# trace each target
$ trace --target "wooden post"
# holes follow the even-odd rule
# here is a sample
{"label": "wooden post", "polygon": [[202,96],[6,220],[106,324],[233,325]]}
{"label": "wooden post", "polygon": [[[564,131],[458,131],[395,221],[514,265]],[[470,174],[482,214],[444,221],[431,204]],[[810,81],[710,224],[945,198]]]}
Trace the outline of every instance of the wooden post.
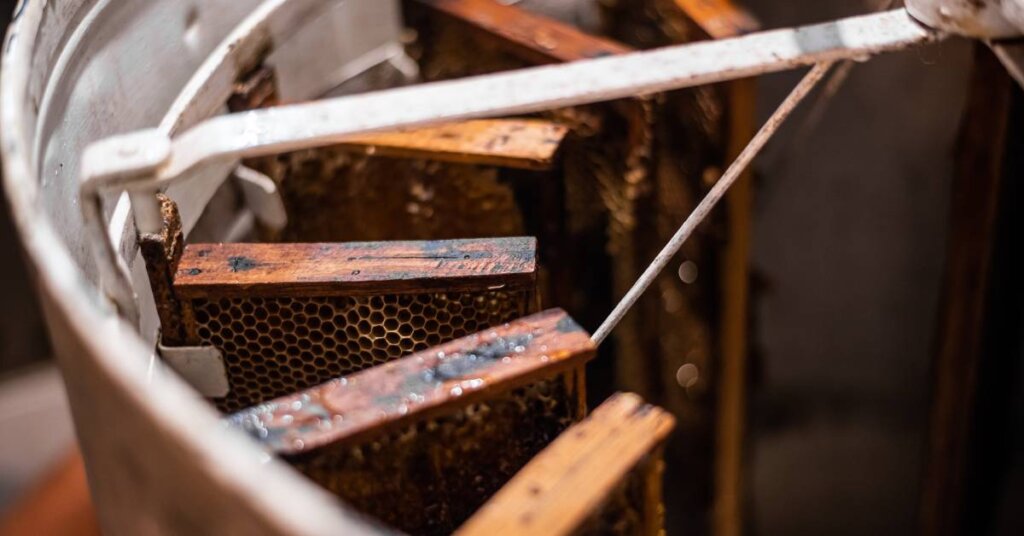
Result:
{"label": "wooden post", "polygon": [[1003,161],[1013,81],[984,44],[975,45],[975,63],[959,139],[951,201],[950,228],[936,351],[933,363],[933,378],[929,441],[924,473],[920,511],[921,534],[929,536],[961,534],[964,530],[962,523],[967,490],[965,483],[977,395],[978,372],[982,361],[992,255],[1003,172]]}

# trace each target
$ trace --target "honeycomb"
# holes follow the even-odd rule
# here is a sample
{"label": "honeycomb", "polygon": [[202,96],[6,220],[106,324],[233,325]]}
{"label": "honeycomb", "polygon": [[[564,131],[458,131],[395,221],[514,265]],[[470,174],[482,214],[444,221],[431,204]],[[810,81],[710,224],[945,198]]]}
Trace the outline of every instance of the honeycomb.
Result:
{"label": "honeycomb", "polygon": [[232,412],[386,362],[517,318],[527,313],[531,305],[532,291],[495,291],[297,298],[243,298],[191,301],[196,335],[201,344],[214,346],[223,353],[231,392],[226,397],[213,399],[220,411]]}
{"label": "honeycomb", "polygon": [[354,153],[343,148],[330,147],[321,149],[299,151],[251,162],[276,181],[289,217],[287,225],[282,231],[264,236],[273,241],[296,242],[329,242],[407,240],[430,240],[454,238],[519,236],[527,232],[517,200],[515,184],[504,177],[497,168],[464,164],[452,164],[412,159],[390,158]]}
{"label": "honeycomb", "polygon": [[467,519],[534,456],[567,428],[582,418],[576,374],[580,371],[556,376],[522,388],[498,394],[484,402],[464,405],[447,414],[388,432],[359,443],[328,446],[289,460],[295,467],[353,507],[409,534],[449,534]]}

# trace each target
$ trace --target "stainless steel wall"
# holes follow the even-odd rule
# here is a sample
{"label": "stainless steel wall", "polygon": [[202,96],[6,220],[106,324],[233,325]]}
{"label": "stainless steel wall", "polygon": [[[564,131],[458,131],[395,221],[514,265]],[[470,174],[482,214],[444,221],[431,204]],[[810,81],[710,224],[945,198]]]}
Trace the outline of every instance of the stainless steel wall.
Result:
{"label": "stainless steel wall", "polygon": [[[954,39],[941,45],[884,57],[856,67],[812,132],[796,140],[802,115],[796,117],[757,165],[754,264],[760,285],[754,301],[759,374],[752,399],[748,498],[755,530],[762,534],[893,534],[914,532],[928,416],[929,373],[945,248],[953,149],[971,63],[969,43]],[[744,0],[769,28],[804,23],[867,11],[878,1]],[[763,78],[758,107],[763,118],[797,80],[794,73]]]}

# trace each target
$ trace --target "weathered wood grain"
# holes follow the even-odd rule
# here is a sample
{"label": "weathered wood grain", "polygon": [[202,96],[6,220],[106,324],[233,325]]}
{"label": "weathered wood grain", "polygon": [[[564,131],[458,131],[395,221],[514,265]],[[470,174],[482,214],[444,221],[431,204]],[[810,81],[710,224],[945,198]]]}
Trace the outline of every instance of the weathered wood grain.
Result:
{"label": "weathered wood grain", "polygon": [[339,147],[385,157],[420,159],[434,161],[536,170],[546,170],[551,168],[568,131],[567,127],[551,121],[532,119],[496,119],[469,121],[415,129],[369,134],[347,138]]}
{"label": "weathered wood grain", "polygon": [[[359,135],[348,138],[334,148],[393,158],[421,159],[433,161],[534,170],[548,170],[554,163],[556,155],[568,131],[566,127],[550,121],[525,119],[482,119],[416,128]],[[281,105],[277,92],[275,71],[268,66],[262,65],[238,80],[228,103],[229,110],[237,112]]]}
{"label": "weathered wood grain", "polygon": [[449,292],[486,289],[512,289],[532,287],[536,279],[535,239],[531,237],[429,241],[267,244],[263,243],[191,244],[186,247],[175,278],[175,291],[182,298],[367,295],[405,291],[428,292]]}
{"label": "weathered wood grain", "polygon": [[[646,463],[659,464],[659,450],[674,426],[674,418],[659,408],[646,404],[637,395],[620,393],[611,397],[582,422],[568,429],[538,455],[455,533],[460,536],[486,536],[526,534],[564,535],[604,531],[587,529],[592,522],[615,521],[622,534],[657,534],[661,533],[660,482],[643,482],[651,479],[660,480],[660,471],[646,474],[636,470]],[[645,493],[641,504],[622,505],[611,499],[617,489],[630,484],[654,493]],[[606,509],[628,510],[612,512],[603,517],[600,512]],[[632,477],[642,482],[625,482]],[[632,519],[613,519],[617,517],[632,517]],[[642,512],[628,512],[637,508]]]}
{"label": "weathered wood grain", "polygon": [[181,344],[184,338],[184,328],[181,307],[173,287],[174,277],[183,252],[184,240],[180,216],[176,204],[163,194],[158,194],[161,210],[162,228],[160,233],[150,234],[142,234],[138,237],[140,252],[144,260],[160,323],[160,331],[162,342],[170,345]]}
{"label": "weathered wood grain", "polygon": [[628,52],[629,48],[613,41],[587,34],[573,27],[527,11],[488,0],[411,0],[464,25],[466,29],[500,46],[507,52],[530,64],[560,63],[587,58],[596,58]]}
{"label": "weathered wood grain", "polygon": [[274,400],[233,415],[229,422],[245,431],[271,451],[285,455],[308,454],[323,446],[349,443],[465,406],[503,391],[508,391],[545,377],[551,377],[583,364],[593,356],[595,349],[586,332],[561,310],[553,309],[438,346],[310,389],[294,395]]}

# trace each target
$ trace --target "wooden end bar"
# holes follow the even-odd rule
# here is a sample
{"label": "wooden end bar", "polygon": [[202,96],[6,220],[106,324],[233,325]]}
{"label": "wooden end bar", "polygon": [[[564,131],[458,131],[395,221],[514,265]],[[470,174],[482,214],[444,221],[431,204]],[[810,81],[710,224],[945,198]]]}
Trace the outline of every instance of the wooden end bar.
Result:
{"label": "wooden end bar", "polygon": [[466,26],[480,37],[500,46],[507,52],[528,63],[535,64],[558,63],[625,53],[631,51],[628,47],[614,41],[587,34],[569,25],[515,7],[503,5],[492,0],[412,0],[412,2]]}
{"label": "wooden end bar", "polygon": [[161,232],[152,234],[140,234],[138,240],[141,254],[144,260],[160,323],[161,340],[165,344],[180,344],[184,338],[184,328],[180,304],[174,292],[173,284],[175,275],[184,247],[184,236],[179,212],[175,203],[163,194],[156,194],[160,203],[162,224]]}
{"label": "wooden end bar", "polygon": [[638,395],[619,393],[606,401],[582,422],[568,429],[538,455],[455,533],[460,536],[491,536],[521,534],[567,535],[572,534],[606,534],[655,535],[662,533],[662,510],[660,490],[660,450],[674,426],[674,418],[662,409],[646,404]]}
{"label": "wooden end bar", "polygon": [[568,128],[552,121],[533,119],[489,119],[468,121],[399,131],[368,134],[346,138],[339,148],[371,152],[377,156],[416,159],[443,162],[533,170],[548,170],[552,168],[559,150],[568,132]]}
{"label": "wooden end bar", "polygon": [[536,280],[535,240],[532,236],[462,240],[271,244],[263,243],[194,244],[186,246],[175,277],[175,292],[182,299],[233,297],[242,297],[367,295],[413,291],[420,293],[489,289],[513,289],[532,288]]}

